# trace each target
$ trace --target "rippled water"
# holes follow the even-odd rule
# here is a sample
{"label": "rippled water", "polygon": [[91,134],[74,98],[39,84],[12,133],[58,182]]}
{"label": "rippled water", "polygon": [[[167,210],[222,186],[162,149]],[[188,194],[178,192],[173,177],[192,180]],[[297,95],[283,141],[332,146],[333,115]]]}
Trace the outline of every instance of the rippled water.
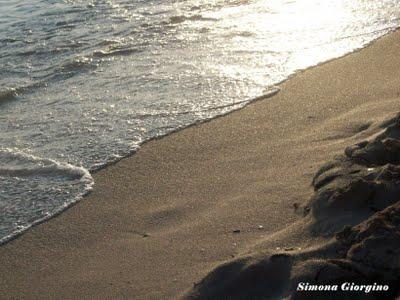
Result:
{"label": "rippled water", "polygon": [[118,0],[112,1],[0,0],[0,241],[4,242],[13,235],[59,212],[89,191],[93,182],[89,172],[127,155],[149,138],[163,135],[196,122],[223,114],[246,105],[250,100],[271,90],[273,86],[298,70],[344,54],[360,47],[399,26],[400,4],[393,0],[378,1],[346,0],[340,1],[308,0],[280,1],[268,0],[170,1]]}

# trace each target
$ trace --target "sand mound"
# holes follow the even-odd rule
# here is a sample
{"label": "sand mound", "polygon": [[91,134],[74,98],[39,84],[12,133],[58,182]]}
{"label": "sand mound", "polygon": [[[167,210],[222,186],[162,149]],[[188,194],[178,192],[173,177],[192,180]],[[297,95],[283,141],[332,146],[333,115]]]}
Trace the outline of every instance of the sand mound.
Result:
{"label": "sand mound", "polygon": [[[323,243],[307,249],[283,252],[279,249],[248,254],[217,267],[187,293],[186,298],[195,299],[225,298],[234,299],[316,299],[332,299],[338,297],[342,299],[393,299],[399,294],[400,268],[400,202],[398,202],[400,193],[400,117],[383,122],[381,132],[367,140],[347,148],[342,155],[324,165],[316,174],[312,182],[315,192],[309,202],[303,207],[305,216],[302,235],[327,237]],[[303,290],[316,288],[321,290]]]}

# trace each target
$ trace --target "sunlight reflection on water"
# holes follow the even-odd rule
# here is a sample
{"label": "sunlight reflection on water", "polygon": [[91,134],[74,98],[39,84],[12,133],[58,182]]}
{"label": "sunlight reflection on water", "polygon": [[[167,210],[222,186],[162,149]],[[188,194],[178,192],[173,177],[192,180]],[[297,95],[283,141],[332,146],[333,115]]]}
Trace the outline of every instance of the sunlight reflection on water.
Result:
{"label": "sunlight reflection on water", "polygon": [[[80,181],[70,176],[70,170],[81,170],[81,166],[92,171],[129,154],[147,139],[163,135],[193,123],[220,115],[241,107],[296,71],[344,54],[358,48],[397,27],[400,15],[400,4],[395,0],[374,1],[338,0],[334,1],[312,0],[279,1],[275,0],[241,1],[236,0],[202,1],[94,0],[89,2],[81,0],[56,1],[52,0],[0,0],[0,146],[1,212],[0,237],[8,235],[50,215],[67,206],[87,190],[87,176]],[[32,163],[38,171],[50,159],[52,172],[32,172]],[[16,167],[20,176],[7,176]]]}

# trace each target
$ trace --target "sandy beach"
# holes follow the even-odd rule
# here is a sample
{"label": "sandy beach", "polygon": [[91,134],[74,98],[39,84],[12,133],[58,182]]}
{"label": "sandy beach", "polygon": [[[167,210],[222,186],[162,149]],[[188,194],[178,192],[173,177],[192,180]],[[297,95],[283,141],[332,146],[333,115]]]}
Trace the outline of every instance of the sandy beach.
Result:
{"label": "sandy beach", "polygon": [[[394,118],[400,110],[400,32],[396,31],[382,38],[360,51],[301,72],[279,86],[281,90],[277,95],[254,103],[241,110],[145,144],[136,154],[94,174],[95,186],[91,194],[59,216],[35,227],[16,239],[0,247],[0,299],[51,299],[97,298],[174,299],[185,295],[191,297],[219,297],[237,292],[231,287],[236,284],[244,295],[262,296],[256,288],[261,284],[243,274],[244,265],[236,264],[243,257],[249,257],[255,265],[273,252],[281,251],[301,262],[307,257],[329,257],[331,250],[321,250],[332,241],[332,235],[347,225],[353,226],[375,215],[373,211],[358,211],[358,206],[338,215],[320,205],[314,191],[325,184],[326,179],[316,178],[312,187],[313,177],[322,166],[344,152],[347,147],[365,140],[372,140],[394,122]],[[267,262],[267,271],[258,272],[262,279],[273,271],[277,279],[288,285],[271,288],[270,298],[287,296],[295,274],[303,269],[296,263],[291,263],[292,276],[288,279],[285,262],[271,266]],[[227,263],[229,276],[213,272],[206,281],[201,281],[212,269]],[[393,203],[388,203],[376,209],[380,211]],[[316,253],[303,249],[318,249]],[[352,149],[349,157],[356,157]]]}

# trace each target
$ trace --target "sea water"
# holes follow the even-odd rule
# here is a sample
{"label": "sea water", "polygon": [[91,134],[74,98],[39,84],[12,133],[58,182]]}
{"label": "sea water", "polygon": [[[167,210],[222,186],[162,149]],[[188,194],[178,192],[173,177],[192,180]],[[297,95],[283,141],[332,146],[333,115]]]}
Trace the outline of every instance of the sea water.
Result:
{"label": "sea water", "polygon": [[276,91],[274,86],[298,70],[341,56],[365,45],[399,26],[400,2],[393,0],[344,0],[340,1],[310,0],[211,0],[207,1],[137,0],[0,0],[0,243],[4,242],[33,225],[49,218],[83,197],[92,188],[93,180],[90,173],[134,152],[146,140],[164,135],[197,122],[215,117],[243,107],[256,97]]}

